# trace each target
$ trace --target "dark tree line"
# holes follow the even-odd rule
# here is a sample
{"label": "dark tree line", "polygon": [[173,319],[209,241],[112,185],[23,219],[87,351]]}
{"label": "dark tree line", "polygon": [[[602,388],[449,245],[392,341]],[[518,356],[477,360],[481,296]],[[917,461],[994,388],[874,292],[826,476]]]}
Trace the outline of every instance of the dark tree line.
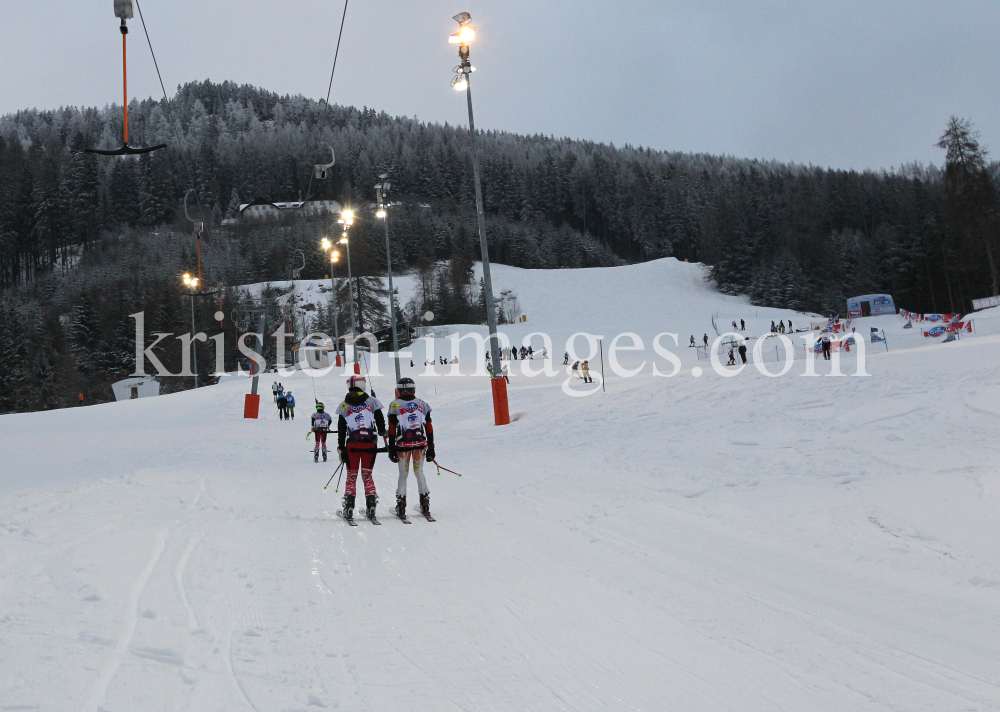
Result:
{"label": "dark tree line", "polygon": [[[195,244],[182,208],[186,191],[195,188],[192,207],[209,227],[202,242],[203,284],[222,291],[225,315],[248,299],[235,285],[284,280],[305,260],[303,278],[322,278],[331,268],[316,242],[340,231],[328,217],[285,217],[271,222],[223,224],[244,202],[294,200],[322,190],[359,212],[352,234],[352,261],[362,288],[349,296],[342,281],[337,301],[355,300],[363,325],[377,329],[387,323],[384,233],[373,213],[374,185],[386,173],[394,187],[389,223],[395,269],[416,271],[421,286],[417,300],[399,307],[412,322],[433,310],[436,323],[483,321],[484,299],[471,267],[480,258],[467,130],[277,94],[247,86],[202,82],[182,86],[169,102],[148,100],[130,105],[130,138],[133,144],[168,143],[169,149],[136,158],[108,159],[78,152],[82,147],[116,145],[122,132],[119,107],[23,111],[0,118],[0,411],[55,407],[75,402],[76,392],[96,400],[111,397],[106,385],[132,370],[131,312],[146,311],[148,331],[187,332],[190,313],[177,274],[196,267]],[[604,266],[671,256],[710,265],[712,280],[725,293],[748,293],[755,304],[828,312],[843,311],[846,296],[886,290],[908,309],[930,312],[967,310],[970,299],[996,293],[1000,253],[996,172],[969,123],[953,118],[940,142],[946,156],[945,170],[909,166],[894,172],[856,172],[494,132],[483,133],[481,161],[490,251],[494,261],[530,268]],[[235,343],[235,325],[213,321],[219,303],[197,299],[199,328]],[[338,160],[324,181],[313,178],[312,164],[329,161],[325,143],[335,148]],[[332,327],[330,304],[316,304],[313,321],[317,327]],[[349,329],[347,308],[339,310],[341,333]],[[176,346],[163,355],[176,372]],[[208,376],[212,359],[207,355],[198,362]]]}

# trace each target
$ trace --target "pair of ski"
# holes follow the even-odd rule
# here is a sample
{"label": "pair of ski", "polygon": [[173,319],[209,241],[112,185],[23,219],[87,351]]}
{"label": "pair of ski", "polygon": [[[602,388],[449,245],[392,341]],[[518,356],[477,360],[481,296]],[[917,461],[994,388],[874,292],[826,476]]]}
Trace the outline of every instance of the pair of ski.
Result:
{"label": "pair of ski", "polygon": [[[408,524],[412,523],[412,522],[407,515],[400,515],[394,509],[393,514],[398,518],[404,523]],[[422,512],[420,513],[430,522],[435,522],[436,520],[431,514]]]}
{"label": "pair of ski", "polygon": [[[337,510],[336,514],[348,522],[349,525],[355,527],[359,525],[354,518],[347,518],[342,510]],[[394,512],[394,515],[404,523],[411,524],[412,522],[407,515],[400,516],[399,514]],[[375,517],[369,517],[366,512],[365,517],[374,525],[381,525],[381,522]],[[437,520],[431,515],[422,513],[429,522],[434,522]]]}

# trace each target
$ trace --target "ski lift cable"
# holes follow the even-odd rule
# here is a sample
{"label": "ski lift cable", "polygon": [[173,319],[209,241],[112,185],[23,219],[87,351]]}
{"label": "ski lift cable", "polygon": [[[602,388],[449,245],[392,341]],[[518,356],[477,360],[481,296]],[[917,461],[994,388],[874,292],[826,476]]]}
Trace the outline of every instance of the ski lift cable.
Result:
{"label": "ski lift cable", "polygon": [[[330,97],[332,90],[332,84],[335,72],[346,16],[349,0],[345,0],[335,53],[326,98],[326,106],[328,112],[330,104]],[[324,166],[318,165],[314,167],[314,172],[310,175],[309,184],[307,190],[307,196],[311,194],[312,179],[321,177],[318,171],[324,168],[332,167],[335,160],[335,153],[333,157],[333,162]],[[322,177],[326,175],[324,170]],[[332,152],[334,148],[330,147]]]}
{"label": "ski lift cable", "polygon": [[[155,54],[141,8],[139,0],[134,0],[147,41],[164,98],[167,114],[172,114],[169,100]],[[200,200],[200,195],[190,166],[182,150],[180,154],[182,163],[188,176],[188,180],[195,197],[199,213],[202,217],[203,226],[206,224],[205,213]],[[182,143],[182,138],[177,125],[170,116],[170,122],[178,141],[178,148]],[[209,231],[203,227],[205,234]]]}
{"label": "ski lift cable", "polygon": [[337,44],[335,51],[335,55],[326,97],[327,108],[329,108],[329,102],[336,65],[343,31],[346,18],[346,13],[349,1],[350,0],[345,0],[344,6]]}

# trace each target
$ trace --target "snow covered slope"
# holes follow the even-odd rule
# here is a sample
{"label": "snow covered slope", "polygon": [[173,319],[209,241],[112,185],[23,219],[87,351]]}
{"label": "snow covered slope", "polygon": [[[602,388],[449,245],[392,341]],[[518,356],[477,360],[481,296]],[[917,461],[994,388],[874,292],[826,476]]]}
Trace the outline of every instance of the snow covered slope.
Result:
{"label": "snow covered slope", "polygon": [[[436,521],[405,525],[389,516],[396,467],[380,456],[375,468],[384,525],[350,528],[334,514],[340,495],[322,489],[334,464],[313,464],[305,434],[313,394],[333,404],[344,391],[341,375],[281,377],[299,400],[298,419],[281,423],[269,407],[258,422],[241,419],[245,378],[194,392],[56,412],[0,417],[0,708],[52,710],[720,710],[1000,710],[1000,485],[998,336],[896,352],[867,354],[869,377],[805,378],[800,360],[786,376],[769,379],[750,367],[734,378],[694,374],[695,357],[681,345],[682,370],[672,378],[608,375],[607,392],[576,399],[563,394],[559,377],[511,377],[512,425],[493,428],[488,382],[481,378],[429,376],[404,364],[434,408],[439,461],[464,476],[429,474]],[[578,329],[612,336],[633,329],[646,341],[646,360],[655,332],[709,332],[708,311],[754,313],[754,308],[707,290],[696,266],[667,261],[625,268],[550,272],[496,269],[497,288],[516,287],[530,322],[511,328],[512,337],[550,328],[557,342]],[[388,400],[390,376],[373,378],[378,397]],[[756,330],[781,313],[760,310]]]}

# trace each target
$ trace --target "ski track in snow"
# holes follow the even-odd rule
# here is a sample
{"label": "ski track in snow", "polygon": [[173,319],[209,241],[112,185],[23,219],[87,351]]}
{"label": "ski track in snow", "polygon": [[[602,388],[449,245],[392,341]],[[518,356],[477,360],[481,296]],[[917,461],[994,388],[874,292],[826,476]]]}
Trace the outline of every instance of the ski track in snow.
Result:
{"label": "ski track in snow", "polygon": [[[511,409],[523,416],[506,428],[493,428],[488,384],[482,379],[431,377],[405,366],[434,410],[440,460],[465,476],[427,471],[436,523],[416,517],[406,526],[390,515],[397,471],[382,455],[374,467],[383,525],[350,527],[335,514],[342,493],[321,490],[335,463],[314,463],[301,446],[308,421],[241,420],[245,379],[160,398],[56,412],[0,417],[0,444],[9,460],[0,466],[0,636],[9,654],[0,650],[0,709],[145,711],[470,710],[885,711],[1000,710],[1000,487],[994,354],[1000,339],[986,337],[906,352],[868,353],[869,378],[800,378],[801,361],[787,378],[767,379],[751,368],[736,378],[690,377],[695,356],[678,347],[685,369],[674,378],[608,376],[607,393],[574,400],[561,393],[562,379],[511,378]],[[648,345],[640,359],[659,330],[699,335],[710,329],[708,312],[754,314],[747,325],[762,331],[772,318],[807,318],[779,310],[761,310],[707,290],[698,267],[667,260],[620,269],[532,271],[495,267],[496,288],[517,287],[530,323],[502,328],[516,338],[545,329],[561,339],[581,329],[610,336],[634,329]],[[279,379],[301,395],[303,415],[314,385],[328,405],[341,397],[343,378],[335,374],[314,381],[299,374]],[[58,417],[77,463],[40,445]],[[379,394],[391,392],[390,378],[372,377]],[[476,360],[467,340],[461,361]]]}
{"label": "ski track in snow", "polygon": [[169,535],[169,531],[165,526],[158,534],[148,561],[134,582],[130,590],[125,615],[125,625],[118,638],[116,646],[94,684],[93,689],[81,709],[82,712],[98,712],[104,701],[108,687],[118,671],[131,643],[139,617],[139,599],[146,587],[148,581],[165,548]]}

